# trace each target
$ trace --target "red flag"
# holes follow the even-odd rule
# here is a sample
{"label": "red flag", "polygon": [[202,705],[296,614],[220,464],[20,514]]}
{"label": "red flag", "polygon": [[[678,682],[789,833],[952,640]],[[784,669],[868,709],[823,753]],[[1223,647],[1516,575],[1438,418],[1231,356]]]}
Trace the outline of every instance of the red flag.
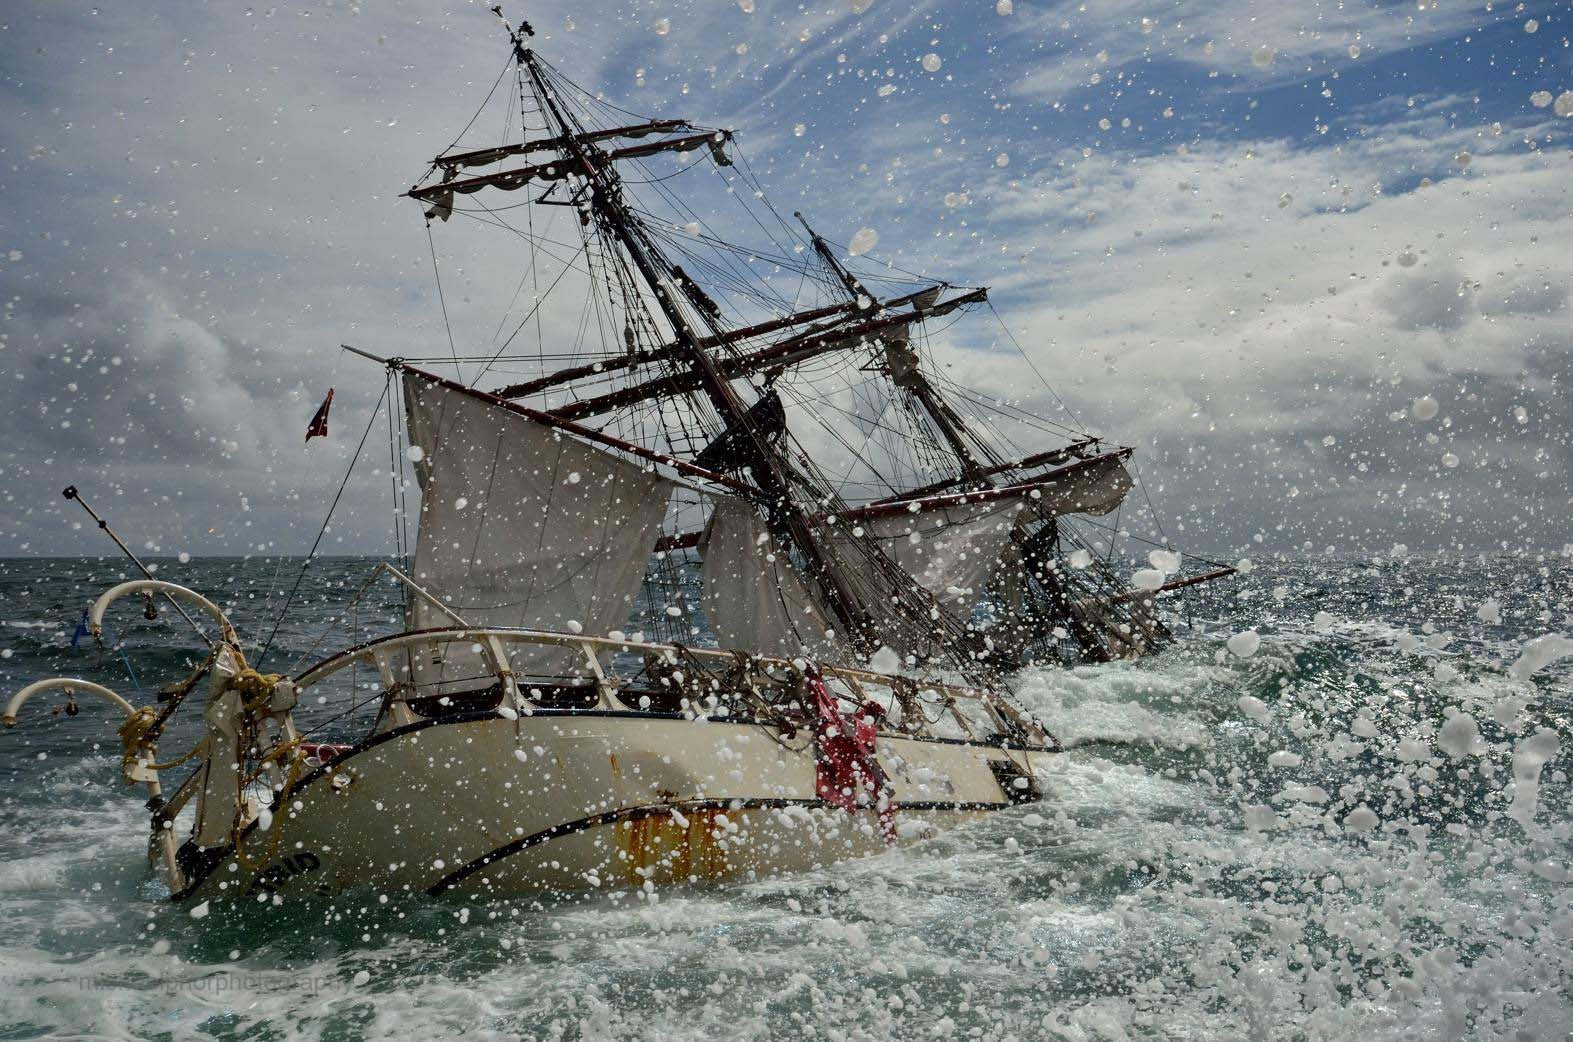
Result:
{"label": "red flag", "polygon": [[334,390],[330,387],[325,398],[313,416],[308,426],[305,436],[307,443],[313,437],[328,435],[328,417],[330,408],[334,395]]}

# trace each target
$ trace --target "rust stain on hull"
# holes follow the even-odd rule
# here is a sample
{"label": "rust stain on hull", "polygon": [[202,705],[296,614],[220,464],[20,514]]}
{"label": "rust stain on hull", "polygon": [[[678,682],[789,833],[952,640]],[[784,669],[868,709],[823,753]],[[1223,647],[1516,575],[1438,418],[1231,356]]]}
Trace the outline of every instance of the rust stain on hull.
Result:
{"label": "rust stain on hull", "polygon": [[614,828],[621,856],[619,860],[630,883],[637,885],[648,879],[667,878],[680,882],[692,879],[722,879],[735,869],[719,839],[727,835],[725,811],[715,808],[690,810],[680,816],[665,812],[648,814],[627,820]]}

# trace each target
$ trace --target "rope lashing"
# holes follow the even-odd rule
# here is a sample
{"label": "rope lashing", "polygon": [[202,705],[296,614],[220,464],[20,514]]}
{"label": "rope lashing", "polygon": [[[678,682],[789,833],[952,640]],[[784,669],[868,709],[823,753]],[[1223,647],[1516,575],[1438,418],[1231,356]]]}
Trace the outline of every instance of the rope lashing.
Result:
{"label": "rope lashing", "polygon": [[275,688],[282,678],[281,674],[274,673],[264,674],[250,667],[244,667],[228,679],[226,687],[237,691],[241,694],[246,710],[251,713],[263,707],[272,698]]}
{"label": "rope lashing", "polygon": [[158,715],[152,706],[144,706],[137,709],[125,721],[118,730],[123,752],[122,765],[124,771],[128,771],[138,764],[144,754],[151,756],[154,747],[151,735],[157,723]]}

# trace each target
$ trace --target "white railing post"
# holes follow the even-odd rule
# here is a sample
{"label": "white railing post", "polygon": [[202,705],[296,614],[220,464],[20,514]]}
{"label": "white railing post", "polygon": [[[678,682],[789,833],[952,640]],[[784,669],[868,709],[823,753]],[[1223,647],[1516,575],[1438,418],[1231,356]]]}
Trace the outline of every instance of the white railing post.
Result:
{"label": "white railing post", "polygon": [[580,645],[586,657],[588,667],[595,680],[598,697],[598,708],[622,710],[628,708],[618,699],[616,685],[609,680],[600,663],[596,647],[598,641],[583,640]]}

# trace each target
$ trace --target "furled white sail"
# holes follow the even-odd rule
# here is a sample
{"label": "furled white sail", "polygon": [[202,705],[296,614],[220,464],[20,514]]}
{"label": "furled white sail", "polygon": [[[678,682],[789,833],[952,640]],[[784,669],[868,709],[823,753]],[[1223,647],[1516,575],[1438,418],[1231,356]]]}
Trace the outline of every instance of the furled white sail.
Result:
{"label": "furled white sail", "polygon": [[[411,443],[422,451],[416,469],[423,496],[414,568],[416,580],[470,624],[603,634],[626,623],[674,485],[654,472],[458,390],[406,374],[404,388]],[[585,659],[578,649],[516,646],[513,670],[536,678],[581,674]],[[461,689],[460,681],[488,675],[478,652],[455,647],[445,663],[416,662],[416,682]],[[453,625],[452,620],[420,598],[411,598],[410,628]]]}
{"label": "furled white sail", "polygon": [[834,628],[789,560],[785,548],[778,546],[755,507],[734,497],[719,497],[699,547],[702,555],[702,601],[709,624],[721,646],[789,657],[803,655],[820,660],[841,658],[843,653],[828,634]]}
{"label": "furled white sail", "polygon": [[1131,476],[1118,456],[1111,454],[1096,464],[1067,475],[1040,491],[1041,500],[1036,501],[1037,513],[1105,515],[1117,508],[1134,486]]}
{"label": "furled white sail", "polygon": [[964,614],[981,598],[1006,549],[1025,499],[1014,497],[914,513],[907,512],[862,522],[861,526],[897,564],[942,604],[952,607]]}

